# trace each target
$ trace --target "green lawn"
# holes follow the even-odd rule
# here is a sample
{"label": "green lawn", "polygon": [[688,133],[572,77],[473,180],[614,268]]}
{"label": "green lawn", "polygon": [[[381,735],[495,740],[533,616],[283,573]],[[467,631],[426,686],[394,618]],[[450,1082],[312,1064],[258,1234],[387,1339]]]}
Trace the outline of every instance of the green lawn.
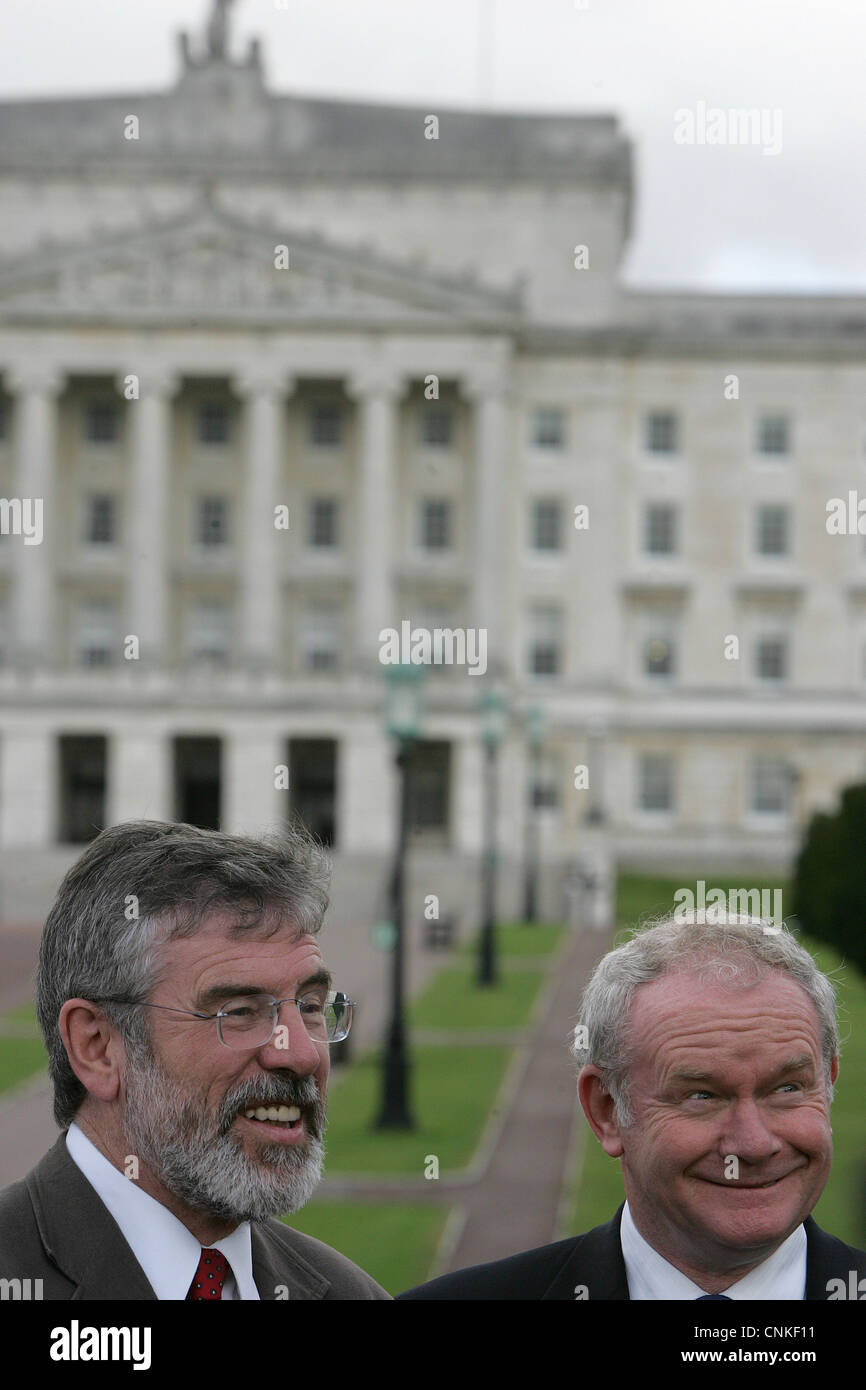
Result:
{"label": "green lawn", "polygon": [[426,1046],[413,1049],[410,1077],[410,1103],[418,1128],[412,1131],[378,1131],[371,1124],[379,1110],[381,1094],[381,1063],[376,1055],[361,1058],[330,1098],[328,1107],[327,1166],[329,1173],[388,1174],[401,1173],[423,1178],[426,1155],[438,1156],[441,1178],[465,1167],[474,1153],[501,1085],[512,1050],[502,1046]]}
{"label": "green lawn", "polygon": [[4,1014],[0,1019],[0,1093],[15,1087],[47,1067],[47,1056],[32,1004],[27,1004]]}
{"label": "green lawn", "polygon": [[[853,966],[843,966],[839,956],[828,946],[798,934],[798,939],[814,956],[820,968],[836,982],[842,1047],[840,1074],[832,1107],[834,1161],[829,1182],[813,1213],[819,1225],[857,1247],[866,1246],[866,1221],[863,1210],[864,1162],[866,1155],[866,1112],[862,1099],[866,1086],[866,981]],[[585,1133],[581,1178],[571,1226],[573,1232],[586,1230],[609,1219],[624,1197],[619,1161],[606,1156],[582,1116]],[[617,923],[624,926],[673,908],[673,891],[689,883],[685,876],[674,879],[621,874],[617,894]],[[782,887],[784,904],[787,884],[778,878],[763,878],[747,871],[737,879],[707,879],[708,887]]]}
{"label": "green lawn", "polygon": [[[564,929],[560,924],[544,923],[499,923],[496,932],[496,943],[498,952],[505,956],[542,956],[551,954],[557,949],[562,939]],[[475,936],[461,944],[458,955],[462,958],[477,958],[478,940]]]}
{"label": "green lawn", "polygon": [[535,999],[546,979],[546,973],[538,970],[517,970],[501,971],[495,984],[480,989],[464,963],[440,973],[408,1009],[409,1023],[420,1028],[458,1029],[483,1029],[520,1028],[528,1023]]}
{"label": "green lawn", "polygon": [[314,1198],[306,1207],[284,1219],[289,1226],[324,1241],[360,1266],[391,1294],[396,1294],[424,1281],[428,1277],[448,1215],[448,1209],[407,1203],[346,1203],[318,1201]]}

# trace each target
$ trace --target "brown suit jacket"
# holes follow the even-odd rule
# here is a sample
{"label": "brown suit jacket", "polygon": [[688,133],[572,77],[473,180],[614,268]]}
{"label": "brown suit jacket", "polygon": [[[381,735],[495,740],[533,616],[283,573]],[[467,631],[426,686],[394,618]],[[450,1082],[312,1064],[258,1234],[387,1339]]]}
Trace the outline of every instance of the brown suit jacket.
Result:
{"label": "brown suit jacket", "polygon": [[[156,1300],[153,1289],[113,1217],[66,1150],[65,1133],[25,1178],[0,1191],[0,1279],[42,1279],[44,1300]],[[253,1276],[262,1300],[285,1299],[287,1289],[289,1300],[386,1300],[391,1296],[360,1268],[327,1245],[273,1220],[251,1223]]]}

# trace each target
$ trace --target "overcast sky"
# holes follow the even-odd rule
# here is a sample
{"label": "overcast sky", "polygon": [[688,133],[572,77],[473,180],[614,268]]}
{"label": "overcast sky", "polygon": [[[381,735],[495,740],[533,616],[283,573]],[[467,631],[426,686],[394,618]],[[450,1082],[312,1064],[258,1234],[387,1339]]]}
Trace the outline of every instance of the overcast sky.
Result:
{"label": "overcast sky", "polygon": [[[268,84],[277,91],[417,104],[430,111],[447,106],[616,113],[636,146],[635,229],[625,268],[629,284],[727,289],[866,292],[866,195],[864,191],[866,0],[235,0],[233,24],[237,46],[254,33],[262,38]],[[177,74],[176,30],[201,32],[212,0],[0,0],[0,98],[158,90],[170,85]],[[715,129],[726,143],[677,144],[673,135],[683,109],[699,120],[701,108],[754,108],[765,113],[765,139],[754,145],[735,144],[727,116]]]}

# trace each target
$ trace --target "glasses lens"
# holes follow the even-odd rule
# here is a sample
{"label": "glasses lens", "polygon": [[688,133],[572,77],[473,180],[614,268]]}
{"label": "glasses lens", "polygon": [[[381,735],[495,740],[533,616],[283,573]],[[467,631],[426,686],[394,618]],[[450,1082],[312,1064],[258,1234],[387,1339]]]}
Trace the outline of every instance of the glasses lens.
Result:
{"label": "glasses lens", "polygon": [[340,992],[331,992],[328,996],[325,1012],[325,1017],[328,1042],[338,1042],[344,1040],[348,1034],[351,1025],[353,1006],[344,993]]}
{"label": "glasses lens", "polygon": [[351,1007],[345,995],[339,992],[332,991],[323,996],[309,996],[299,1003],[300,1011],[308,1032],[314,1040],[331,1042],[340,1041],[347,1035],[351,1017]]}
{"label": "glasses lens", "polygon": [[251,997],[229,1001],[220,1011],[218,1022],[221,1039],[226,1046],[240,1048],[254,1048],[268,1042],[273,1032],[274,1018],[274,1007],[265,1000]]}
{"label": "glasses lens", "polygon": [[[274,1004],[263,998],[249,997],[232,1000],[221,1009],[218,1018],[219,1037],[226,1047],[241,1049],[252,1049],[268,1043],[274,1032],[275,1018]],[[348,1035],[352,1017],[352,1002],[341,992],[332,991],[325,995],[311,994],[298,1001],[299,1011],[309,1036],[319,1042],[339,1042]]]}

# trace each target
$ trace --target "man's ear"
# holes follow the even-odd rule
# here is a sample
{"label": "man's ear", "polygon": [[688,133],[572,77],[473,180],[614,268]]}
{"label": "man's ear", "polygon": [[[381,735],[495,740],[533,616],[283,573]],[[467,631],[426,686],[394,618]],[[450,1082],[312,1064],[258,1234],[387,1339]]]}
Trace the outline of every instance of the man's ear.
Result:
{"label": "man's ear", "polygon": [[620,1137],[620,1130],[616,1119],[613,1097],[603,1088],[600,1070],[591,1063],[583,1067],[578,1077],[577,1086],[578,1097],[587,1120],[606,1153],[612,1157],[620,1157],[624,1151],[624,1146]]}
{"label": "man's ear", "polygon": [[125,1052],[117,1031],[96,1005],[82,998],[74,998],[65,1002],[58,1017],[58,1026],[71,1068],[88,1093],[96,1099],[109,1103],[117,1099],[120,1089]]}

